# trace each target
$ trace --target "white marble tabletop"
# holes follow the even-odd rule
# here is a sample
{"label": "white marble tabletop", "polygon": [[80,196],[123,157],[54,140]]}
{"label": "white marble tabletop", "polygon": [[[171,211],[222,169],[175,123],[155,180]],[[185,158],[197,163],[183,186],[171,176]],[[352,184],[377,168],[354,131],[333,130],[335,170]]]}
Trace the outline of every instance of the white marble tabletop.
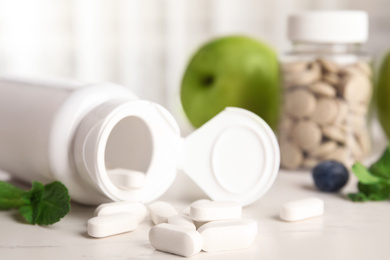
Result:
{"label": "white marble tabletop", "polygon": [[[258,223],[259,232],[254,244],[249,249],[217,253],[208,253],[202,252],[191,259],[243,259],[247,260],[252,259],[317,259],[351,259],[355,260],[380,259],[390,259],[390,248],[389,244],[390,230],[390,202],[353,203],[346,198],[346,193],[356,190],[356,179],[352,178],[345,189],[339,194],[322,193],[315,190],[310,173],[306,172],[287,172],[281,171],[275,183],[269,192],[257,202],[243,209],[243,217],[255,219]],[[132,232],[101,239],[95,239],[88,236],[86,232],[86,222],[93,215],[94,207],[86,207],[73,202],[71,212],[57,224],[48,227],[34,226],[24,223],[15,211],[0,211],[0,259],[115,259],[177,259],[181,257],[154,250],[148,242],[148,233],[151,223],[149,219],[140,225],[138,229]],[[325,201],[325,214],[321,217],[314,218],[294,223],[288,223],[281,221],[278,217],[278,209],[283,202],[314,196],[319,197]],[[181,173],[170,190],[161,199],[172,203],[178,210],[182,210],[191,202],[206,196],[190,181]]]}

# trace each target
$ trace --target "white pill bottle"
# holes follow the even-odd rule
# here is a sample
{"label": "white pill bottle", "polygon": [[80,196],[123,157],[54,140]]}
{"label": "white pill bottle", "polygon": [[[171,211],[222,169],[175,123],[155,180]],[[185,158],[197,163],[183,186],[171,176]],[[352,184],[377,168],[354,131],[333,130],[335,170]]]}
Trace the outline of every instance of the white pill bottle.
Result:
{"label": "white pill bottle", "polygon": [[288,20],[288,37],[293,43],[292,49],[281,57],[280,61],[282,78],[283,105],[279,128],[279,138],[281,150],[281,166],[288,169],[305,168],[311,169],[323,160],[334,160],[342,162],[349,167],[356,160],[363,160],[370,152],[370,139],[367,127],[366,116],[373,89],[372,82],[371,57],[362,50],[362,44],[368,40],[368,18],[367,13],[360,11],[310,11],[291,15]]}
{"label": "white pill bottle", "polygon": [[[175,178],[178,169],[182,170],[214,200],[233,200],[247,205],[257,200],[269,189],[274,181],[279,169],[279,147],[275,136],[267,124],[255,114],[239,108],[227,108],[199,129],[186,138],[181,138],[179,127],[170,113],[158,104],[139,99],[126,88],[113,84],[94,84],[88,85],[64,81],[44,81],[24,80],[16,78],[0,78],[0,169],[8,172],[21,180],[30,181],[36,180],[46,183],[56,180],[63,182],[67,187],[73,200],[87,204],[96,204],[112,201],[136,201],[149,202],[159,197],[169,188]],[[146,183],[142,189],[124,189],[111,180],[106,171],[118,168],[140,171],[146,174]]]}

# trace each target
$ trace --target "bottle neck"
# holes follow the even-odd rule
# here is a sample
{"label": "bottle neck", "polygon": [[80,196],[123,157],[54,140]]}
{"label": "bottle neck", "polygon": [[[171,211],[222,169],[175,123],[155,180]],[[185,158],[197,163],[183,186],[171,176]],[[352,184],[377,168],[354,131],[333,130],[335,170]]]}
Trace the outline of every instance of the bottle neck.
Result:
{"label": "bottle neck", "polygon": [[338,43],[311,43],[297,42],[293,42],[293,45],[291,53],[298,54],[322,54],[326,55],[339,54],[361,54],[363,53],[362,49],[362,45],[359,43],[350,44]]}

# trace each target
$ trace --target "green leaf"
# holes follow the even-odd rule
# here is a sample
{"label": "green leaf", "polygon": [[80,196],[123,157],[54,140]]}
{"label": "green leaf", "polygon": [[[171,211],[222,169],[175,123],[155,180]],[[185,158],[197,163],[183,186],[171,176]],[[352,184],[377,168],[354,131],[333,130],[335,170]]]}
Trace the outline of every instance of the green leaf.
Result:
{"label": "green leaf", "polygon": [[21,197],[24,192],[23,190],[11,184],[6,182],[0,181],[0,210],[6,210],[14,208],[17,208],[24,204],[25,202]]}
{"label": "green leaf", "polygon": [[56,182],[51,183],[44,186],[40,183],[36,182],[33,182],[33,188],[24,195],[30,198],[30,204],[25,205],[19,208],[20,213],[26,220],[28,222],[32,224],[49,225],[57,222],[63,217],[70,211],[70,197],[67,188],[60,182],[56,181]]}
{"label": "green leaf", "polygon": [[42,200],[43,194],[45,189],[42,183],[33,181],[31,190],[24,193],[23,196],[24,199],[29,201],[29,203],[27,203],[19,208],[19,213],[25,218],[28,223],[33,224],[37,224],[36,219],[39,217],[40,213],[40,208],[41,210],[40,204]]}
{"label": "green leaf", "polygon": [[360,192],[365,194],[367,196],[368,200],[375,200],[375,201],[388,199],[390,194],[390,185],[385,182],[381,182],[372,184],[366,184],[359,182],[358,184],[358,188]]}
{"label": "green leaf", "polygon": [[387,148],[385,150],[382,155],[369,169],[372,174],[379,177],[390,180],[390,143]]}
{"label": "green leaf", "polygon": [[349,193],[348,196],[352,201],[357,202],[363,202],[369,200],[367,196],[363,193],[359,192],[360,193]]}
{"label": "green leaf", "polygon": [[359,181],[360,182],[364,184],[373,184],[381,182],[381,179],[375,176],[368,171],[366,167],[364,167],[361,163],[357,162],[352,166],[352,170],[357,177]]}

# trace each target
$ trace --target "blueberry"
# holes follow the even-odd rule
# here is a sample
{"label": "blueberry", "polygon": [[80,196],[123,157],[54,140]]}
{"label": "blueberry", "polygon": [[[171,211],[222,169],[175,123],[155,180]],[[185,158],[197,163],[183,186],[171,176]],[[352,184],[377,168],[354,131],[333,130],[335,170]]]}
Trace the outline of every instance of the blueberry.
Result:
{"label": "blueberry", "polygon": [[312,172],[313,179],[316,186],[319,190],[327,192],[335,192],[340,190],[347,182],[349,177],[349,173],[345,166],[341,163],[336,161],[323,161],[314,168]]}

